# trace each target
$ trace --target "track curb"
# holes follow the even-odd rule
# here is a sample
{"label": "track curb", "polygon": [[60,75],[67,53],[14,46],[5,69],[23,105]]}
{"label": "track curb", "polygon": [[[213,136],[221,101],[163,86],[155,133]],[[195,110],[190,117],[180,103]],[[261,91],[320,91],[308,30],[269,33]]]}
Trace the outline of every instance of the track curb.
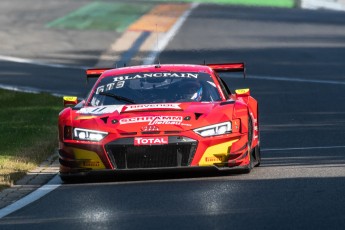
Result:
{"label": "track curb", "polygon": [[36,168],[27,172],[26,176],[19,180],[14,185],[9,188],[5,189],[0,192],[0,209],[1,209],[17,201],[23,197],[31,193],[39,188],[53,178],[57,174],[59,170],[59,166],[57,150],[43,162]]}

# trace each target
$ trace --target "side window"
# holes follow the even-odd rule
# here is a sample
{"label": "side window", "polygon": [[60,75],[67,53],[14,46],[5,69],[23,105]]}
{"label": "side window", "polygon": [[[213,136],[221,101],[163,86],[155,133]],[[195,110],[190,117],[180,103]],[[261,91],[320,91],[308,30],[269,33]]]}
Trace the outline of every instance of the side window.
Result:
{"label": "side window", "polygon": [[218,74],[215,74],[222,90],[227,100],[229,97],[230,94],[231,96],[231,92],[227,86],[223,79],[220,78]]}

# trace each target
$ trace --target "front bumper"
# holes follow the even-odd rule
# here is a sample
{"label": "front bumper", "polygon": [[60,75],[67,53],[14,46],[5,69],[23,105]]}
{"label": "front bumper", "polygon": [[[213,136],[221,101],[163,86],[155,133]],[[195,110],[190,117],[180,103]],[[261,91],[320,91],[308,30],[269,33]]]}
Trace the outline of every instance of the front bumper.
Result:
{"label": "front bumper", "polygon": [[134,137],[129,137],[121,138],[101,144],[93,143],[81,143],[76,141],[60,142],[59,158],[60,162],[60,173],[64,174],[94,171],[131,171],[135,170],[163,170],[195,168],[204,168],[225,169],[229,167],[244,166],[249,163],[247,155],[247,135],[238,136],[230,135],[225,135],[220,137],[199,139],[182,136],[169,136],[168,144],[160,145],[142,145],[140,146],[134,145]]}

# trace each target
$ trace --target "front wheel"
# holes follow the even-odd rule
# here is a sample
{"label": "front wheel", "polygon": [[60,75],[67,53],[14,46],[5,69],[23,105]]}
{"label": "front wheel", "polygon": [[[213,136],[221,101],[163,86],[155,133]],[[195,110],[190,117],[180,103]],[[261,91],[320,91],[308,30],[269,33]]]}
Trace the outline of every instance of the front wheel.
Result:
{"label": "front wheel", "polygon": [[248,137],[247,148],[248,154],[247,152],[249,159],[249,163],[244,170],[244,173],[249,173],[255,166],[255,155],[254,157],[255,148],[253,149],[251,148],[253,136],[253,126],[252,119],[249,113],[248,116]]}

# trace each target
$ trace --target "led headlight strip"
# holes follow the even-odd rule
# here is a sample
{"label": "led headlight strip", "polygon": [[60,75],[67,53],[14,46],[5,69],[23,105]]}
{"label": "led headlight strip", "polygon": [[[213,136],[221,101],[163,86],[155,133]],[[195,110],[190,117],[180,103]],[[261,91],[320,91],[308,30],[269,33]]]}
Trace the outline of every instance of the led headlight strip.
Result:
{"label": "led headlight strip", "polygon": [[229,133],[231,133],[232,129],[232,126],[230,120],[229,122],[225,122],[208,126],[207,126],[200,128],[194,129],[194,132],[204,137],[214,136],[221,135]]}
{"label": "led headlight strip", "polygon": [[94,130],[84,129],[78,128],[74,128],[73,139],[78,140],[92,141],[97,142],[102,140],[102,139],[108,135],[108,133],[107,132],[103,132]]}

